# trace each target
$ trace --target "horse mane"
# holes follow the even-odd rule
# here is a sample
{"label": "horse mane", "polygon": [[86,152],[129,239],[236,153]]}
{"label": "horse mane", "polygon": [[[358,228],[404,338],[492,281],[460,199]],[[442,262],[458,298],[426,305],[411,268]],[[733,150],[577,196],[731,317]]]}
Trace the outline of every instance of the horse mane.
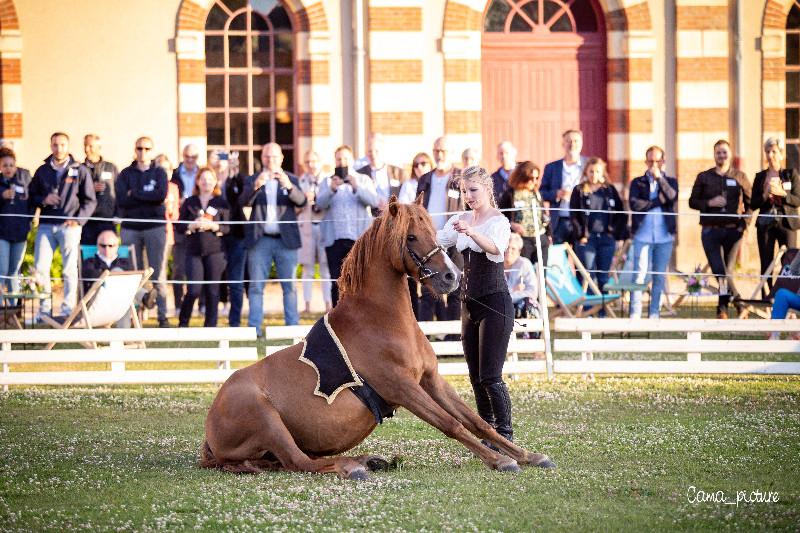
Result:
{"label": "horse mane", "polygon": [[426,211],[422,206],[415,204],[397,204],[397,215],[392,215],[387,207],[380,216],[376,218],[368,229],[356,242],[344,261],[338,282],[339,292],[342,297],[350,293],[355,294],[363,289],[366,278],[367,269],[373,268],[382,260],[386,261],[399,272],[404,268],[403,259],[408,231],[413,219],[419,217],[423,220],[428,216]]}

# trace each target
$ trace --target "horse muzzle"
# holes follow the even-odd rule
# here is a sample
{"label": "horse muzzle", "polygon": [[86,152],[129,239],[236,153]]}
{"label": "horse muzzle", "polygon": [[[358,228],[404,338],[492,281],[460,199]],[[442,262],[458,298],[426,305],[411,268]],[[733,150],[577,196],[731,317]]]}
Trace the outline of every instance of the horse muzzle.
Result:
{"label": "horse muzzle", "polygon": [[431,288],[439,294],[446,294],[451,292],[458,288],[460,282],[461,274],[460,270],[458,268],[447,255],[446,253],[443,253],[445,260],[446,267],[435,275],[431,277]]}

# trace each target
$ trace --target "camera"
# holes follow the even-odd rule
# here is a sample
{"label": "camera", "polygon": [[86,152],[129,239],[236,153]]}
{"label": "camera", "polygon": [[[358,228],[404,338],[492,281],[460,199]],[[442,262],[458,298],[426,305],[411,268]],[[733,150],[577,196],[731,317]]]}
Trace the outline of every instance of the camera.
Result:
{"label": "camera", "polygon": [[343,180],[346,184],[348,182],[348,178],[347,167],[341,166],[342,167],[338,166],[334,168],[334,176],[336,176]]}

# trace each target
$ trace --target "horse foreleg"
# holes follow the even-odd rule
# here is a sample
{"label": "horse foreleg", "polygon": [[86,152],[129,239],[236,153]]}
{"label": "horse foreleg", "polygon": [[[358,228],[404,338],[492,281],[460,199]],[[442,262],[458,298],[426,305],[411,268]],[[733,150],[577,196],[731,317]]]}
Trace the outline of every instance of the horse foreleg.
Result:
{"label": "horse foreleg", "polygon": [[496,432],[494,428],[475,413],[472,409],[438,373],[435,377],[423,382],[422,386],[430,394],[433,399],[464,425],[466,429],[479,438],[487,441],[495,445],[505,454],[514,459],[520,464],[550,468],[555,466],[548,456],[540,453],[533,453],[528,451],[508,440]]}
{"label": "horse foreleg", "polygon": [[520,469],[515,460],[492,450],[485,446],[468,431],[461,422],[438,403],[416,382],[406,380],[397,384],[391,396],[386,398],[392,403],[400,405],[406,408],[418,417],[438,429],[447,436],[459,441],[481,460],[484,464],[496,470],[518,472]]}

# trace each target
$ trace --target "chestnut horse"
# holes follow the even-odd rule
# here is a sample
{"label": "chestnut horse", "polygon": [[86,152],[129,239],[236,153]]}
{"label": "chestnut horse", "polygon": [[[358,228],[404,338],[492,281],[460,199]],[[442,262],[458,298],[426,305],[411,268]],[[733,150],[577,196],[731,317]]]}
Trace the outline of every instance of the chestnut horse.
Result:
{"label": "chestnut horse", "polygon": [[[406,276],[411,275],[440,295],[453,291],[458,285],[460,273],[437,243],[432,222],[419,197],[414,205],[401,205],[393,197],[385,211],[355,244],[344,263],[339,283],[342,298],[329,316],[329,322],[344,347],[355,370],[392,407],[403,407],[471,450],[488,467],[503,471],[519,471],[518,464],[553,467],[547,456],[529,452],[502,437],[458,396],[452,387],[439,375],[435,353],[413,316]],[[342,478],[367,479],[367,471],[387,466],[385,461],[376,456],[347,457],[338,455],[360,444],[377,426],[372,412],[348,389],[343,390],[330,405],[314,392],[318,377],[314,369],[299,360],[304,345],[300,343],[280,351],[232,374],[219,390],[205,421],[205,440],[200,451],[200,466],[235,472],[255,473],[267,470],[307,471],[338,474]],[[488,448],[480,439],[497,446],[501,453]]]}

